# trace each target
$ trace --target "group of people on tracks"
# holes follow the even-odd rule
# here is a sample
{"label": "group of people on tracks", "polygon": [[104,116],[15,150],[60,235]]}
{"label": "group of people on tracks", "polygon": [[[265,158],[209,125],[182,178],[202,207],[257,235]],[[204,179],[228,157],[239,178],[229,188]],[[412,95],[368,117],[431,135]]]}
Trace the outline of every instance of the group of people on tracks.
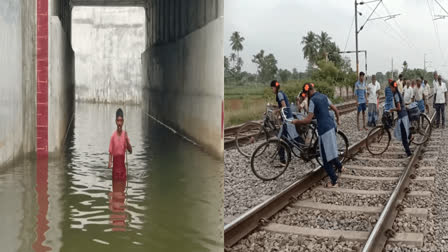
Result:
{"label": "group of people on tracks", "polygon": [[[398,80],[389,80],[387,85],[384,90],[385,100],[383,109],[384,113],[390,113],[397,112],[397,120],[394,131],[394,135],[397,140],[401,141],[408,157],[412,155],[409,145],[413,137],[410,130],[410,122],[407,109],[411,106],[417,106],[421,114],[429,110],[429,97],[431,90],[434,95],[433,100],[433,107],[436,111],[436,117],[433,126],[438,128],[442,119],[441,127],[445,129],[445,107],[448,101],[448,94],[446,84],[443,80],[442,76],[434,72],[434,78],[432,91],[427,79],[419,78],[412,80],[407,79],[400,73]],[[307,117],[292,120],[292,123],[297,126],[310,124],[313,119],[316,119],[319,138],[320,155],[323,162],[323,166],[331,181],[325,186],[330,187],[338,187],[338,176],[336,175],[335,168],[340,173],[345,171],[345,169],[338,159],[338,149],[336,137],[336,128],[339,123],[339,112],[337,108],[325,94],[319,93],[313,83],[305,83],[300,94],[296,97],[296,104],[298,112],[305,112]],[[380,83],[376,80],[376,76],[372,75],[371,82],[366,86],[365,73],[360,72],[358,81],[355,84],[354,92],[356,97],[357,107],[357,127],[359,131],[363,130],[367,130],[365,116],[365,111],[368,110],[368,115],[367,126],[375,127],[378,121],[379,103],[379,98],[381,87]],[[280,88],[280,84],[277,80],[273,80],[270,85],[275,96],[279,108],[290,108],[288,97]],[[281,149],[279,152],[280,162],[285,163],[285,156]],[[292,119],[291,109],[286,109],[286,116]],[[361,113],[362,115],[363,127],[361,128],[359,124],[359,118]],[[334,117],[330,110],[334,111],[335,119]]]}

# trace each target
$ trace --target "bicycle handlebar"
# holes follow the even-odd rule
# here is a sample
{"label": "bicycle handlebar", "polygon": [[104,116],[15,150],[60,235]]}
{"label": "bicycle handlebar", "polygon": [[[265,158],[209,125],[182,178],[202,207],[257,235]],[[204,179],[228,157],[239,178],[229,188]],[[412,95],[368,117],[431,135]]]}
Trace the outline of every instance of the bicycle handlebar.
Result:
{"label": "bicycle handlebar", "polygon": [[286,107],[282,107],[284,108],[281,108],[281,115],[283,120],[287,122],[292,123],[293,119],[288,119],[286,116],[284,111],[286,110],[284,109],[290,109]]}

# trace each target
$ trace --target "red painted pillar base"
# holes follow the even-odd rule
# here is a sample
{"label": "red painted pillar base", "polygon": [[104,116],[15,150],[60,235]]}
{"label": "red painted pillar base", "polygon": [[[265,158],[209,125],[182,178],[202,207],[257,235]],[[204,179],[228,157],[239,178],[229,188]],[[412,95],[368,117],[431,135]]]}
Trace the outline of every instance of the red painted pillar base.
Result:
{"label": "red painted pillar base", "polygon": [[38,209],[36,231],[37,237],[32,246],[34,251],[50,251],[51,249],[43,244],[45,240],[45,232],[49,229],[47,216],[48,210],[48,122],[48,0],[37,0],[37,34],[36,48],[37,58],[36,69],[37,73],[36,114],[36,151],[37,155],[36,168],[36,186]]}
{"label": "red painted pillar base", "polygon": [[38,157],[46,157],[48,154],[48,0],[37,0],[37,52],[37,95],[36,93],[37,100],[36,123],[37,127],[36,132],[37,139],[36,140],[36,151]]}
{"label": "red painted pillar base", "polygon": [[37,219],[36,232],[37,237],[35,241],[32,246],[34,251],[39,252],[50,251],[51,248],[43,244],[46,239],[45,234],[49,229],[47,216],[49,203],[48,196],[48,158],[38,158],[36,165],[36,186],[38,209]]}

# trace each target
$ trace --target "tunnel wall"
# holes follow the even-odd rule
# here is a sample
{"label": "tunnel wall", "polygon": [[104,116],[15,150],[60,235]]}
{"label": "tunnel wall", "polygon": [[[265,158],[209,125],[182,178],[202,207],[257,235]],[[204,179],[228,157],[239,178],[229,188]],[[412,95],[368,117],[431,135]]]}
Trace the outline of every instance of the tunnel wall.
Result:
{"label": "tunnel wall", "polygon": [[19,1],[15,0],[2,0],[0,3],[0,28],[2,35],[0,38],[0,106],[0,127],[0,167],[21,157],[35,149],[36,111],[36,77],[35,68],[36,64],[35,49],[35,42],[36,38],[35,29],[35,1],[23,0]]}
{"label": "tunnel wall", "polygon": [[49,73],[48,86],[48,152],[56,154],[60,151],[64,143],[65,136],[69,125],[72,121],[73,113],[75,79],[74,74],[75,70],[74,55],[67,33],[65,32],[60,19],[58,16],[51,16],[49,19],[49,58],[48,69]]}
{"label": "tunnel wall", "polygon": [[141,54],[145,48],[145,9],[140,7],[109,7],[103,8],[81,7],[74,7],[72,14],[72,45],[75,52],[76,82],[75,101],[90,102],[115,103],[140,104],[142,99],[141,94]]}
{"label": "tunnel wall", "polygon": [[223,1],[176,1],[152,1],[148,7],[147,40],[147,50],[142,54],[143,80],[143,97],[148,113],[191,138],[219,158],[223,158],[223,87],[224,83],[223,50]]}

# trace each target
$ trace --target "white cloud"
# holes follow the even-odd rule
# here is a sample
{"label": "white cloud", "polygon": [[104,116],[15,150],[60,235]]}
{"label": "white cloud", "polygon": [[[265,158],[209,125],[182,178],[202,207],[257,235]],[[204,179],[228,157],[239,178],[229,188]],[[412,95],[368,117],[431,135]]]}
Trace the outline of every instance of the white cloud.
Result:
{"label": "white cloud", "polygon": [[[229,39],[232,31],[239,31],[246,39],[244,43],[244,50],[241,54],[245,63],[244,70],[255,72],[257,67],[251,62],[252,56],[262,49],[269,53],[273,53],[277,57],[279,67],[291,69],[295,67],[303,71],[306,67],[307,62],[303,58],[300,42],[302,37],[309,31],[317,32],[326,31],[343,51],[354,15],[354,1],[347,0],[225,0],[225,55],[231,54]],[[384,72],[391,69],[391,60],[393,56],[395,69],[401,69],[402,64],[405,59],[411,68],[417,67],[423,68],[423,54],[427,53],[427,60],[432,62],[427,63],[428,71],[436,68],[440,72],[448,74],[448,18],[434,21],[440,41],[440,49],[436,35],[428,4],[435,14],[444,14],[443,10],[432,0],[384,0],[387,11],[381,3],[372,17],[377,17],[400,13],[399,17],[387,21],[379,20],[369,21],[359,35],[359,48],[368,50],[368,73],[374,73],[380,71]],[[358,18],[358,27],[363,23],[377,3],[358,6],[363,15]],[[355,50],[354,27],[352,27],[346,50]],[[364,71],[364,55],[360,53],[360,69]],[[448,0],[438,0],[443,5],[448,11]],[[353,68],[355,68],[355,55],[350,55]]]}

